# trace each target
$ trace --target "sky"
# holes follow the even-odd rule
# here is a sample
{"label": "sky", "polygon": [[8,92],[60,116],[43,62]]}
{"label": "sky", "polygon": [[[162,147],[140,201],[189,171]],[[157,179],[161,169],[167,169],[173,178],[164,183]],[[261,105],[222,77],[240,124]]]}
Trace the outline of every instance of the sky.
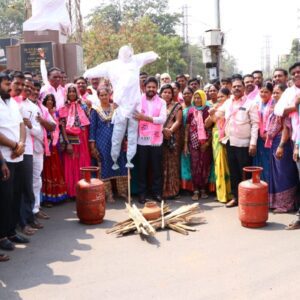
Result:
{"label": "sky", "polygon": [[[277,0],[220,0],[221,29],[225,35],[225,41],[224,48],[237,59],[238,68],[245,74],[262,68],[262,52],[265,48],[266,40],[266,36],[270,36],[271,56],[271,66],[277,65],[279,55],[289,54],[293,38],[300,38],[300,0],[285,0],[284,2]],[[188,11],[189,35],[191,43],[198,43],[205,30],[212,29],[215,27],[214,0],[169,0],[170,11],[181,12],[184,4],[188,5]],[[82,12],[85,17],[91,10],[99,5],[100,0],[82,0]],[[180,27],[177,33],[181,34]]]}

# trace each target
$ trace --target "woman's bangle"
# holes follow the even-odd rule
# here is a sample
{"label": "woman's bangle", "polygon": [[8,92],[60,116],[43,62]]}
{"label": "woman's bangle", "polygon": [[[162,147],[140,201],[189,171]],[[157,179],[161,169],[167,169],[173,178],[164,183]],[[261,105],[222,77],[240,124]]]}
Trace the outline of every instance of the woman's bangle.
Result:
{"label": "woman's bangle", "polygon": [[280,148],[284,148],[285,143],[283,143],[281,142],[278,147]]}

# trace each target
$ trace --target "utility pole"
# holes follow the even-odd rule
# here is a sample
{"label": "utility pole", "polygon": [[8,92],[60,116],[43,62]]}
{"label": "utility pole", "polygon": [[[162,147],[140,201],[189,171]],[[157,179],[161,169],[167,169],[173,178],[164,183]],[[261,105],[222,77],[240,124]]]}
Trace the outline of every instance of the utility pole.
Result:
{"label": "utility pole", "polygon": [[[220,12],[220,0],[215,0],[215,25],[217,30],[221,30]],[[221,60],[222,46],[216,48],[217,64],[217,75],[220,80],[221,78],[220,79],[221,76],[220,72],[221,66]]]}
{"label": "utility pole", "polygon": [[186,4],[182,6],[182,20],[183,18],[182,25],[182,32],[183,42],[185,46],[185,55],[187,59],[188,65],[188,71],[190,76],[192,76],[193,68],[193,64],[192,57],[190,49],[189,36],[189,21],[188,4],[187,6]]}
{"label": "utility pole", "polygon": [[297,61],[300,61],[300,8],[298,8],[297,11],[297,29],[298,35],[297,39],[298,37],[298,42],[297,57]]}
{"label": "utility pole", "polygon": [[69,13],[70,21],[71,21],[72,33],[75,39],[75,41],[81,45],[82,43],[83,28],[83,24],[81,10],[80,4],[81,6],[81,0],[68,0],[67,3],[67,8]]}
{"label": "utility pole", "polygon": [[215,14],[214,23],[214,27],[204,32],[204,45],[205,47],[203,53],[203,61],[205,64],[208,71],[209,77],[210,80],[221,79],[220,68],[221,70],[221,56],[223,43],[224,39],[224,35],[221,31],[220,10],[220,0],[214,0],[214,16]]}
{"label": "utility pole", "polygon": [[25,20],[28,20],[32,15],[32,8],[31,1],[29,0],[24,0],[25,12]]}

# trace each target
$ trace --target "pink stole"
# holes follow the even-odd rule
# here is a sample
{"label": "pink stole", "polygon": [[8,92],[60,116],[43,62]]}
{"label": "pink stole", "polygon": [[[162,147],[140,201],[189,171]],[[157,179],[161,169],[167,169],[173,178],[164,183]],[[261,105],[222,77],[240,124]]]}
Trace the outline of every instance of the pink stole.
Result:
{"label": "pink stole", "polygon": [[[146,139],[150,139],[152,145],[158,145],[161,143],[162,137],[162,133],[163,125],[161,124],[155,124],[146,121],[140,120],[139,123],[139,136],[142,138]],[[161,100],[157,94],[152,100],[148,100],[147,101],[146,96],[145,93],[142,97],[142,113],[150,117],[149,113],[150,115],[148,108],[148,101],[152,103],[154,106],[151,117],[158,117],[160,114],[161,109],[162,105]]]}
{"label": "pink stole", "polygon": [[76,112],[77,111],[81,126],[87,126],[90,124],[89,120],[81,106],[79,102],[76,101],[66,105],[60,109],[59,110],[59,117],[61,118],[65,118],[67,119],[66,128],[69,129],[73,126],[75,122]]}
{"label": "pink stole", "polygon": [[204,125],[203,116],[203,111],[199,110],[199,111],[195,108],[194,107],[193,115],[197,125],[197,129],[198,139],[200,143],[200,144],[204,144],[206,142],[207,138],[207,137]]}
{"label": "pink stole", "polygon": [[12,97],[14,99],[18,105],[20,107],[23,101],[23,98],[20,94],[20,96],[16,96]]}
{"label": "pink stole", "polygon": [[273,110],[273,106],[274,102],[273,99],[270,99],[267,104],[264,111],[263,110],[262,108],[263,104],[262,101],[259,106],[259,121],[260,119],[259,128],[260,136],[263,137],[263,136],[266,131],[267,126],[267,122],[269,118],[269,117]]}
{"label": "pink stole", "polygon": [[[45,128],[43,126],[43,134],[44,144],[45,154],[46,156],[50,156],[51,155],[50,153],[49,144],[47,136],[47,132]],[[37,101],[37,105],[38,105],[42,113],[42,117],[48,121],[49,116],[49,112],[47,108],[42,105],[41,101]]]}
{"label": "pink stole", "polygon": [[52,115],[53,118],[56,124],[55,130],[52,134],[52,146],[56,146],[59,139],[59,134],[60,132],[59,127],[59,123],[56,116],[54,115]]}
{"label": "pink stole", "polygon": [[[300,105],[298,105],[298,111],[296,111],[290,114],[289,117],[291,118],[292,124],[294,124],[296,125],[296,129],[295,131],[293,127],[292,134],[292,140],[296,142],[299,141],[300,137]],[[294,101],[294,103],[299,96],[300,98],[300,93],[298,93],[296,92],[300,90],[295,87],[296,93]]]}

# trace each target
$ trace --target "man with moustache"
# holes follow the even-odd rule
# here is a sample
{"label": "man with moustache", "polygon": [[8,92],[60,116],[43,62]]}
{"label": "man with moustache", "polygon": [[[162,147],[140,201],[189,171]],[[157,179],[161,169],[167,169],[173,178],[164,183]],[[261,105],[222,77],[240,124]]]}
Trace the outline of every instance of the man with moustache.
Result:
{"label": "man with moustache", "polygon": [[225,118],[225,129],[224,136],[221,140],[223,144],[226,144],[228,160],[229,164],[232,193],[234,198],[226,204],[226,207],[235,207],[238,203],[238,185],[242,180],[244,167],[252,165],[252,158],[256,153],[256,147],[258,135],[259,122],[258,109],[255,101],[248,101],[247,96],[244,94],[245,90],[244,82],[238,78],[232,79],[232,92],[233,96],[228,100],[216,111],[213,109],[209,110],[211,115],[215,114],[216,118]]}
{"label": "man with moustache", "polygon": [[243,77],[243,80],[245,88],[245,94],[247,98],[247,100],[249,100],[251,101],[256,99],[259,94],[259,90],[257,86],[256,86],[254,82],[254,78],[253,75],[248,74]]}
{"label": "man with moustache", "polygon": [[139,202],[143,204],[146,202],[146,193],[149,188],[147,185],[147,176],[148,166],[151,165],[152,173],[152,186],[151,188],[153,199],[157,201],[161,201],[162,187],[162,161],[163,125],[165,122],[167,117],[166,102],[161,99],[157,94],[158,88],[158,82],[155,77],[149,77],[145,82],[145,94],[142,96],[141,113],[135,112],[134,117],[139,123],[139,127],[137,147],[138,184],[139,194]]}
{"label": "man with moustache", "polygon": [[262,71],[258,70],[256,70],[252,72],[252,75],[254,79],[254,83],[258,88],[259,90],[262,87],[263,83],[264,80]]}
{"label": "man with moustache", "polygon": [[24,86],[25,77],[23,73],[18,71],[14,71],[16,72],[12,72],[10,75],[12,81],[11,86],[11,90],[10,94],[13,99],[19,104],[20,106],[23,100],[22,93]]}
{"label": "man with moustache", "polygon": [[29,240],[16,233],[16,227],[19,221],[20,210],[23,180],[23,155],[25,148],[26,132],[22,117],[19,111],[19,108],[15,100],[10,96],[11,88],[11,79],[6,73],[0,73],[0,150],[2,154],[10,173],[9,178],[4,177],[7,175],[2,174],[4,181],[0,180],[0,193],[1,197],[0,212],[1,225],[0,232],[0,248],[4,250],[14,250],[14,243],[28,243]]}
{"label": "man with moustache", "polygon": [[274,85],[283,84],[287,85],[288,79],[288,74],[287,70],[280,68],[276,68],[273,73],[273,81]]}

